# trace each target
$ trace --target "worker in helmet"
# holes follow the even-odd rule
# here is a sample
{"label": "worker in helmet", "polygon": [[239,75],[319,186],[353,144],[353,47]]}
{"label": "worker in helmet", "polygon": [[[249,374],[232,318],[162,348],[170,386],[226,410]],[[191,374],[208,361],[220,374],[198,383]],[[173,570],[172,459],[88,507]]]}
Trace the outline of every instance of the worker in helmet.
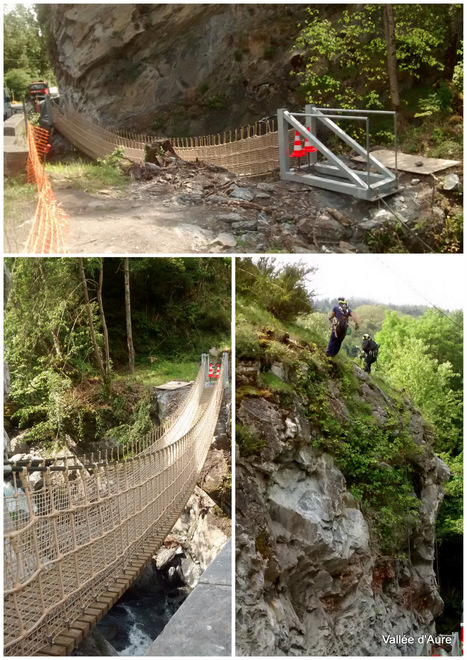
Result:
{"label": "worker in helmet", "polygon": [[366,373],[371,373],[371,365],[377,360],[379,345],[373,340],[369,334],[365,333],[362,338],[361,354],[365,361],[365,365],[364,369]]}
{"label": "worker in helmet", "polygon": [[356,330],[359,326],[359,322],[354,312],[348,307],[347,300],[343,297],[338,297],[338,303],[332,310],[328,319],[333,323],[330,340],[325,354],[329,357],[333,357],[338,354],[342,343],[346,335],[350,334],[349,319],[350,317],[354,321]]}

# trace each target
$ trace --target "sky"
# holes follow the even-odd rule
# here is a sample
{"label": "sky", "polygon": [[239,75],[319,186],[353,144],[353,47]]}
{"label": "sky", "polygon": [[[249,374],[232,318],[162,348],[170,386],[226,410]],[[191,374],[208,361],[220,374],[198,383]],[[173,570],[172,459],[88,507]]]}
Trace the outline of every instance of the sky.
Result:
{"label": "sky", "polygon": [[465,263],[462,255],[452,254],[419,254],[365,255],[341,254],[337,255],[321,254],[311,255],[273,255],[278,263],[302,261],[308,265],[317,267],[317,271],[309,277],[310,289],[314,290],[316,298],[334,298],[344,296],[352,306],[352,296],[368,298],[379,303],[431,305],[451,310],[464,308],[465,300]]}

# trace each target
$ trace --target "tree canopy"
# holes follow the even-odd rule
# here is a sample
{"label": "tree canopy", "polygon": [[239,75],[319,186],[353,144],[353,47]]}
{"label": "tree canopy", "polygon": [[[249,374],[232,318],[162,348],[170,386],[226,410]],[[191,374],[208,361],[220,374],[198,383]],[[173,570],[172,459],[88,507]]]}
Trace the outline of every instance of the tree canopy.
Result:
{"label": "tree canopy", "polygon": [[255,262],[250,258],[241,259],[237,261],[236,274],[236,289],[239,294],[246,297],[271,313],[281,321],[292,321],[299,317],[310,313],[313,309],[312,300],[313,294],[307,283],[307,276],[314,272],[315,268],[307,266],[302,262],[277,265],[274,259],[262,257]]}
{"label": "tree canopy", "polygon": [[[339,12],[338,18],[324,18],[321,11],[313,7],[307,8],[310,18],[302,25],[295,47],[303,53],[305,68],[294,72],[301,82],[306,99],[316,105],[336,104],[345,108],[383,108],[387,104],[389,87],[388,64],[388,35],[385,29],[384,12],[385,5],[377,4],[353,5]],[[399,84],[408,87],[421,78],[428,82],[443,79],[452,82],[455,76],[455,64],[462,61],[459,48],[462,31],[462,5],[404,4],[393,4],[396,72]],[[453,95],[445,86],[438,101],[446,106],[452,103]]]}
{"label": "tree canopy", "polygon": [[17,3],[13,9],[8,11],[4,8],[4,76],[7,87],[13,91],[17,99],[24,98],[28,90],[29,82],[39,79],[44,79],[51,83],[55,83],[55,77],[50,67],[47,46],[47,41],[43,30],[38,21],[36,11],[31,7]]}

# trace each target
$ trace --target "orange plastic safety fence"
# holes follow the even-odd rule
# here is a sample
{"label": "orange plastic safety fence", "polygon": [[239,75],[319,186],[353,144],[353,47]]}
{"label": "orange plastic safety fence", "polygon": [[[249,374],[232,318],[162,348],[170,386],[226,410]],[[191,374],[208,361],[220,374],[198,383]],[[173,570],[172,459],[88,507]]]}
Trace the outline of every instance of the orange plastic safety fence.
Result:
{"label": "orange plastic safety fence", "polygon": [[68,216],[58,204],[55,197],[41,160],[45,152],[48,139],[48,131],[28,124],[28,144],[29,150],[27,174],[28,183],[36,182],[38,194],[38,202],[32,227],[29,234],[26,248],[27,252],[38,254],[51,253],[63,253],[67,251],[65,246],[64,235],[68,228]]}

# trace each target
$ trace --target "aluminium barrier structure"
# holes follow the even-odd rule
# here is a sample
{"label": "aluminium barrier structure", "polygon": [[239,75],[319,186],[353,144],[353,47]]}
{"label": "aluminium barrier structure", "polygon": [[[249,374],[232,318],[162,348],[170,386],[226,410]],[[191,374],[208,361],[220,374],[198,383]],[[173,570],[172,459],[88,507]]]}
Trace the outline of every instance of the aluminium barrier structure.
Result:
{"label": "aluminium barrier structure", "polygon": [[[375,201],[380,198],[395,193],[399,190],[397,170],[397,116],[395,112],[382,111],[323,108],[307,105],[304,113],[293,113],[283,109],[278,109],[278,125],[280,172],[281,179],[297,182],[351,195],[369,201]],[[394,117],[395,137],[395,172],[391,171],[370,154],[369,135],[370,115],[388,115]],[[354,151],[364,158],[366,170],[353,169],[341,158],[331,151],[317,136],[319,123],[333,133]],[[307,162],[302,164],[297,157],[298,163],[292,169],[290,159],[292,153],[290,149],[290,128],[295,131],[317,150],[308,154]],[[357,121],[365,122],[366,143],[364,147],[351,137],[332,120]],[[319,154],[326,159],[320,161]]]}
{"label": "aluminium barrier structure", "polygon": [[[28,461],[28,465],[11,463],[6,469],[13,481],[12,492],[4,497],[4,656],[63,655],[69,652],[130,585],[166,537],[181,513],[193,490],[202,468],[211,442],[221,405],[228,359],[224,353],[220,365],[220,377],[213,387],[206,387],[204,358],[190,393],[167,426],[118,451],[89,457],[65,456],[50,465]],[[43,471],[43,485],[35,489],[30,478],[30,472]],[[192,420],[178,427],[180,433],[168,435],[186,415]],[[198,402],[197,410],[193,412],[193,400]]]}

